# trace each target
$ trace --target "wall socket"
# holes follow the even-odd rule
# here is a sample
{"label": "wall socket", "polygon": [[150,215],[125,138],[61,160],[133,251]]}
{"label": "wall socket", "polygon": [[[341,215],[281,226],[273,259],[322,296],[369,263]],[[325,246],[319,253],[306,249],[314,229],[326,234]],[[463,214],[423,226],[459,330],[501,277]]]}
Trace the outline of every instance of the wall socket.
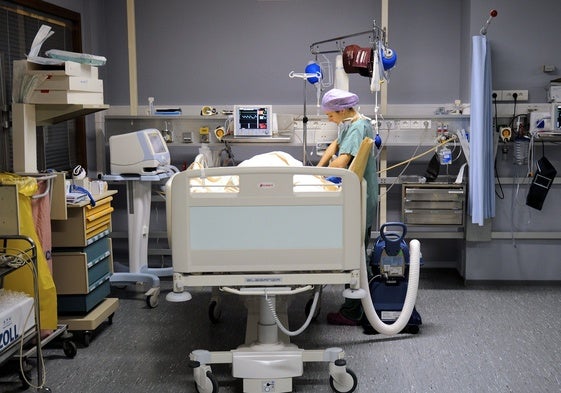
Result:
{"label": "wall socket", "polygon": [[514,94],[518,95],[517,96],[516,100],[517,102],[524,101],[528,101],[528,90],[493,90],[492,94],[496,94],[496,101],[514,101]]}
{"label": "wall socket", "polygon": [[502,93],[502,97],[503,101],[514,101],[514,95],[517,94],[516,101],[528,101],[528,90],[503,90]]}

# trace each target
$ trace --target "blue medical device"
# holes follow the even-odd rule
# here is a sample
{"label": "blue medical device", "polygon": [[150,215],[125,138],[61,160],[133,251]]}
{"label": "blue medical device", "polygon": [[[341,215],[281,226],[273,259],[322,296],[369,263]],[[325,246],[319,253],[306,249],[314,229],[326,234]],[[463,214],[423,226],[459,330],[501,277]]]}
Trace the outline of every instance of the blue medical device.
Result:
{"label": "blue medical device", "polygon": [[[374,306],[379,317],[384,323],[393,323],[399,316],[404,304],[408,286],[408,271],[410,258],[408,245],[404,238],[407,232],[407,226],[400,222],[389,222],[381,226],[380,234],[375,243],[371,254],[370,265],[373,277],[370,281],[370,292]],[[423,322],[415,307],[408,323],[401,333],[419,333],[419,327]],[[365,333],[370,334],[376,333],[373,327],[366,320],[363,325]]]}

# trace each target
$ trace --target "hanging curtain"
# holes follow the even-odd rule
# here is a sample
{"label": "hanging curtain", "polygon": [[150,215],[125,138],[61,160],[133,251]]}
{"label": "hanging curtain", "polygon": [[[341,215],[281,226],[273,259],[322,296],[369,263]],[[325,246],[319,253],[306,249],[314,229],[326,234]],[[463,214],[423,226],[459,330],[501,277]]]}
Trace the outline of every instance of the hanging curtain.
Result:
{"label": "hanging curtain", "polygon": [[470,141],[468,213],[472,216],[472,224],[484,225],[484,220],[495,216],[494,154],[493,139],[492,105],[491,60],[490,45],[485,36],[481,35],[472,37],[472,64],[471,87],[471,113],[470,120],[471,124]]}

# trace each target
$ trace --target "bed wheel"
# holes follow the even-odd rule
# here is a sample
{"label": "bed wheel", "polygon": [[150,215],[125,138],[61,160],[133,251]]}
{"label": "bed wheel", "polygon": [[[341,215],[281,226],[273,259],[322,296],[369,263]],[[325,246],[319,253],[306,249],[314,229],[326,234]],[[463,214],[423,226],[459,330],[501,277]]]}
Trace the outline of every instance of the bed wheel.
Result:
{"label": "bed wheel", "polygon": [[352,370],[346,368],[346,374],[344,374],[342,379],[335,380],[333,376],[330,376],[329,380],[331,388],[338,393],[352,393],[356,389],[358,382],[356,375]]}
{"label": "bed wheel", "polygon": [[207,371],[206,374],[205,386],[199,386],[199,384],[195,383],[196,391],[199,393],[218,393],[219,389],[217,380],[212,371]]}
{"label": "bed wheel", "polygon": [[214,324],[220,322],[222,309],[220,303],[216,300],[211,300],[209,304],[208,312],[209,320]]}

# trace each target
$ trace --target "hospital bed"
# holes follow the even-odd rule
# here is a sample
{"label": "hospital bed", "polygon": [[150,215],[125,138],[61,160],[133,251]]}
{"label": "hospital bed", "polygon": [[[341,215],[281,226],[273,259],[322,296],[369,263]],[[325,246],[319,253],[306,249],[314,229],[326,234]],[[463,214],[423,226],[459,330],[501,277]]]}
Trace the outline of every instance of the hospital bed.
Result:
{"label": "hospital bed", "polygon": [[[166,185],[168,225],[173,259],[173,291],[168,298],[184,295],[189,287],[211,287],[242,296],[248,309],[245,343],[232,350],[222,351],[194,350],[189,356],[198,392],[217,393],[218,384],[211,368],[211,364],[231,364],[233,377],[243,379],[243,392],[292,392],[292,378],[302,376],[305,362],[327,362],[331,388],[337,392],[353,392],[357,385],[357,377],[346,365],[345,352],[340,348],[305,350],[290,343],[290,337],[304,330],[314,315],[322,285],[346,284],[349,296],[364,297],[360,287],[366,274],[364,263],[364,188],[355,173],[344,168],[290,167],[232,167],[192,169],[175,174]],[[315,292],[305,325],[296,331],[287,330],[286,296],[308,291]],[[324,179],[331,176],[341,177],[341,183],[336,185]],[[219,231],[226,224],[236,229],[227,232]]]}

